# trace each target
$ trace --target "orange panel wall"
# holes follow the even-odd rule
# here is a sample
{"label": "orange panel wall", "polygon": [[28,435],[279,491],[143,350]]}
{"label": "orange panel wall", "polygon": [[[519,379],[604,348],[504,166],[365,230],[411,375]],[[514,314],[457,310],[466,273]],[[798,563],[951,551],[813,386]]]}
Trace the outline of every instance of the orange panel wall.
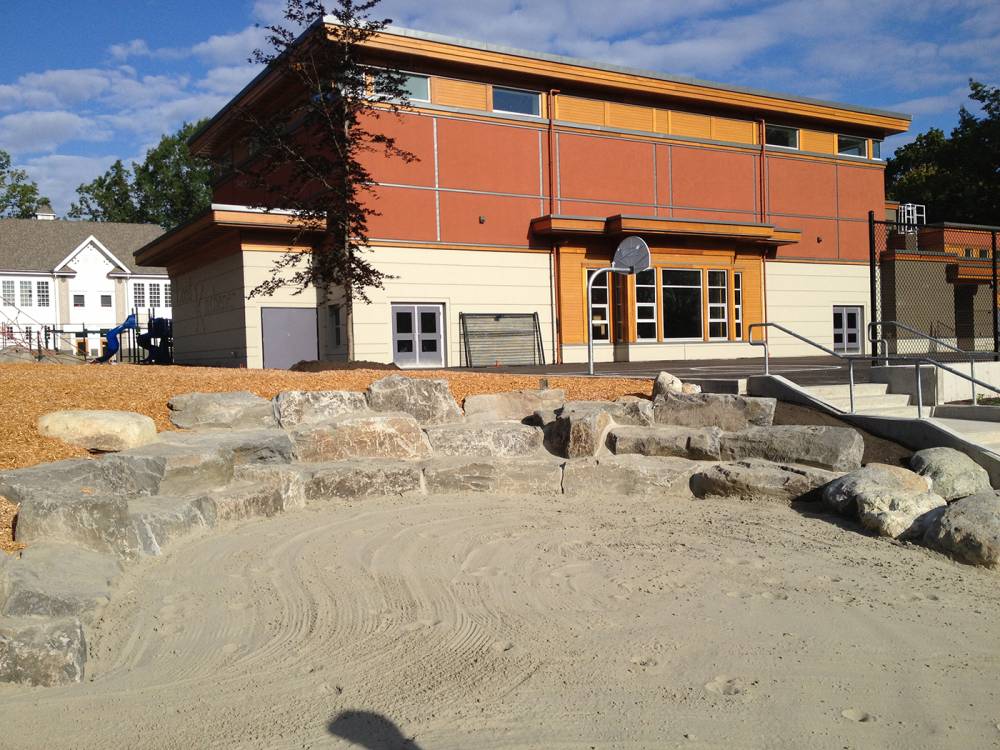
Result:
{"label": "orange panel wall", "polygon": [[369,170],[373,177],[379,182],[411,185],[434,186],[433,129],[433,118],[414,114],[401,113],[397,116],[387,112],[376,119],[368,118],[364,126],[395,139],[398,147],[417,156],[417,160],[409,163],[397,157],[387,157],[382,149],[362,154],[360,160]]}
{"label": "orange panel wall", "polygon": [[869,210],[878,210],[879,203],[884,201],[884,173],[880,168],[837,166],[837,186],[839,205],[839,217],[844,218],[867,219]]}
{"label": "orange panel wall", "polygon": [[[452,193],[443,191],[440,196],[441,222],[441,238],[444,242],[484,244],[527,245],[530,220],[540,214],[539,198],[522,198],[464,193]],[[480,224],[480,217],[486,221]]]}
{"label": "orange panel wall", "polygon": [[373,239],[392,239],[422,241],[434,241],[437,237],[435,202],[435,195],[433,190],[391,187],[382,187],[376,189],[374,197],[365,202],[382,215],[369,217],[369,236]]}
{"label": "orange panel wall", "polygon": [[788,158],[769,156],[767,160],[769,212],[816,216],[835,217],[837,209],[836,188],[836,168],[834,164],[824,161],[810,161]]}
{"label": "orange panel wall", "polygon": [[518,194],[539,195],[541,177],[540,173],[539,130],[526,128],[442,119],[438,125],[439,184],[443,188],[454,188]]}
{"label": "orange panel wall", "polygon": [[653,204],[653,144],[620,139],[561,134],[559,140],[559,168],[561,197],[568,199],[591,199]]}
{"label": "orange panel wall", "polygon": [[747,210],[752,212],[755,208],[755,197],[757,190],[753,155],[736,151],[717,151],[700,148],[676,147],[672,148],[673,203],[677,206]]}

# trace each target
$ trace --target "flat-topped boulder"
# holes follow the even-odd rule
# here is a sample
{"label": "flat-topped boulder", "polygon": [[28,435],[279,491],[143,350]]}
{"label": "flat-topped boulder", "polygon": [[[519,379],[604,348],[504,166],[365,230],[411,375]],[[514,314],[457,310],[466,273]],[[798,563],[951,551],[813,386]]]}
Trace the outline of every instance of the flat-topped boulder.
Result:
{"label": "flat-topped boulder", "polygon": [[521,390],[490,394],[479,394],[467,396],[463,403],[465,415],[468,420],[492,422],[508,420],[522,421],[538,411],[554,411],[562,407],[565,402],[565,391],[561,389],[540,389],[538,390]]}
{"label": "flat-topped boulder", "polygon": [[113,452],[141,446],[157,440],[157,430],[154,422],[149,416],[127,411],[99,410],[65,410],[47,413],[38,418],[37,425],[39,434],[96,452]]}
{"label": "flat-topped boulder", "polygon": [[77,618],[42,619],[33,617],[20,618],[0,618],[0,682],[16,683],[31,686],[46,687],[82,682],[88,649],[81,624]]}
{"label": "flat-topped boulder", "polygon": [[721,459],[727,461],[754,458],[785,464],[800,464],[840,472],[851,471],[860,467],[864,449],[864,440],[856,430],[844,427],[783,425],[779,426],[751,428],[724,434],[721,439]]}
{"label": "flat-topped boulder", "polygon": [[992,490],[988,472],[964,453],[949,447],[936,447],[918,451],[910,458],[910,468],[917,473],[930,479],[932,491],[949,501]]}
{"label": "flat-topped boulder", "polygon": [[713,427],[694,428],[665,425],[659,425],[652,427],[626,426],[613,427],[608,434],[607,443],[609,450],[617,455],[636,454],[647,456],[672,456],[698,460],[718,460],[720,456],[720,440],[723,433],[719,428]]}
{"label": "flat-topped boulder", "polygon": [[281,491],[281,487],[273,483],[261,483],[243,480],[232,484],[226,487],[215,489],[198,499],[212,509],[211,513],[218,521],[229,520],[240,520],[253,517],[270,517],[284,510],[285,504]]}
{"label": "flat-topped boulder", "polygon": [[108,601],[112,582],[120,575],[122,568],[116,557],[68,544],[38,542],[22,551],[20,558],[9,558],[4,565],[0,565],[0,615],[12,617],[32,616],[57,617],[71,616],[83,618]]}
{"label": "flat-topped boulder", "polygon": [[[275,428],[258,428],[244,430],[210,429],[163,433],[160,443],[225,455],[231,455],[234,466],[249,463],[288,463],[295,459],[295,446],[285,429]],[[150,448],[149,452],[154,453],[156,448]]]}
{"label": "flat-topped boulder", "polygon": [[765,427],[772,425],[776,404],[775,399],[743,396],[731,394],[715,394],[709,393],[689,394],[667,391],[652,402],[655,423],[695,427],[715,426],[727,431],[734,431],[756,426]]}
{"label": "flat-topped boulder", "polygon": [[272,402],[249,392],[192,393],[177,395],[168,400],[171,422],[177,427],[184,429],[220,428],[247,429],[278,426]]}
{"label": "flat-topped boulder", "polygon": [[702,498],[714,497],[737,498],[741,500],[775,502],[788,505],[796,501],[820,500],[820,489],[839,477],[839,473],[806,466],[774,463],[758,459],[749,459],[732,462],[716,464],[697,471],[691,477],[690,488],[695,497]]}
{"label": "flat-topped boulder", "polygon": [[212,503],[201,497],[183,496],[154,496],[130,501],[129,506],[130,532],[134,538],[134,545],[140,555],[154,556],[163,554],[163,549],[168,543],[197,531],[213,527],[216,522],[216,508]]}
{"label": "flat-topped boulder", "polygon": [[541,451],[543,443],[543,433],[541,428],[512,421],[487,422],[486,420],[428,427],[425,430],[434,453],[443,456],[469,456],[520,457],[536,455]]}
{"label": "flat-topped boulder", "polygon": [[929,480],[901,467],[878,464],[869,465],[832,482],[823,490],[824,503],[830,508],[857,518],[864,527],[880,535],[898,539],[909,539],[921,537],[934,517],[936,510],[945,506],[947,501],[929,490]]}
{"label": "flat-topped boulder", "polygon": [[68,492],[64,494],[54,492],[47,495],[33,496],[20,502],[15,539],[29,545],[44,542],[60,542],[78,545],[85,548],[126,558],[133,557],[135,552],[129,540],[128,500],[119,494],[92,494]]}
{"label": "flat-topped boulder", "polygon": [[339,461],[313,466],[311,475],[306,482],[305,494],[309,503],[337,499],[349,499],[380,496],[399,496],[423,493],[421,465],[412,462],[384,460],[364,460],[360,461]]}
{"label": "flat-topped boulder", "polygon": [[1000,567],[1000,493],[990,490],[957,500],[932,517],[924,536],[924,543],[969,564],[995,568]]}
{"label": "flat-topped boulder", "polygon": [[648,426],[653,424],[653,411],[652,402],[646,399],[628,398],[615,401],[567,401],[556,414],[561,415],[580,414],[597,411],[601,411],[609,415],[616,424]]}
{"label": "flat-topped boulder", "polygon": [[258,487],[269,487],[277,491],[281,500],[283,510],[306,507],[305,487],[313,472],[309,464],[242,464],[234,468],[234,483],[249,483]]}
{"label": "flat-topped boulder", "polygon": [[203,491],[212,487],[225,485],[232,479],[235,455],[231,448],[221,444],[213,437],[199,440],[178,436],[169,441],[167,440],[108,456],[101,460],[107,466],[106,471],[141,477],[148,483],[156,483],[155,494],[180,495]]}
{"label": "flat-topped boulder", "polygon": [[469,492],[501,494],[556,495],[562,493],[562,461],[542,458],[528,459],[499,458],[495,459],[468,457],[451,457],[447,458],[436,458],[424,464],[424,476],[427,492],[431,494],[445,494]]}
{"label": "flat-topped boulder", "polygon": [[366,394],[368,404],[371,409],[381,412],[400,412],[410,414],[422,425],[434,425],[457,421],[463,418],[462,412],[452,395],[447,381],[442,379],[411,378],[400,375],[393,375],[373,382],[369,387]]}
{"label": "flat-topped boulder", "polygon": [[275,416],[280,426],[289,429],[301,424],[327,421],[342,415],[369,410],[367,400],[364,392],[344,391],[287,391],[279,393],[273,400]]}
{"label": "flat-topped boulder", "polygon": [[74,493],[88,495],[100,492],[118,494],[129,497],[153,493],[157,491],[160,479],[158,475],[122,470],[120,466],[108,462],[121,454],[110,454],[98,460],[88,459],[73,459],[0,472],[0,494],[14,502],[23,503],[35,497],[49,496],[54,493],[65,495]]}
{"label": "flat-topped boulder", "polygon": [[307,462],[319,462],[369,458],[402,459],[423,459],[430,455],[431,447],[426,435],[414,417],[402,412],[344,416],[328,422],[300,425],[290,432],[300,460]]}
{"label": "flat-topped boulder", "polygon": [[661,496],[669,493],[686,494],[691,473],[701,465],[687,459],[672,457],[650,457],[638,455],[610,455],[605,456],[567,461],[563,468],[563,490],[566,495],[633,496]]}

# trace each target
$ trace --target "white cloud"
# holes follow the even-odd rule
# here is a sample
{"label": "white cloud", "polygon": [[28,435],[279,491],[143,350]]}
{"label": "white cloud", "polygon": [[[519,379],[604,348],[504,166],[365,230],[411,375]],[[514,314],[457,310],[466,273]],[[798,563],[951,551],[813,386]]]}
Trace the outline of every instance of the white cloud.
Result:
{"label": "white cloud", "polygon": [[253,50],[263,45],[266,32],[262,29],[254,26],[250,26],[233,34],[213,35],[203,42],[193,46],[190,51],[199,58],[209,63],[219,65],[232,65],[246,62]]}
{"label": "white cloud", "polygon": [[117,157],[109,155],[93,157],[53,154],[22,161],[18,166],[27,170],[32,178],[38,183],[41,193],[49,197],[56,212],[61,215],[68,211],[71,202],[76,199],[76,187],[93,179],[107,170]]}
{"label": "white cloud", "polygon": [[238,92],[255,76],[260,72],[260,66],[246,64],[234,66],[224,66],[210,69],[204,77],[197,83],[197,87],[210,92],[231,96]]}
{"label": "white cloud", "polygon": [[148,57],[152,55],[152,51],[146,41],[142,39],[134,39],[126,43],[116,44],[110,46],[108,51],[112,58],[117,61],[124,61],[132,57]]}
{"label": "white cloud", "polygon": [[24,111],[0,117],[0,148],[13,154],[34,153],[51,151],[68,142],[75,141],[95,141],[108,140],[111,135],[110,131],[92,120],[67,111]]}

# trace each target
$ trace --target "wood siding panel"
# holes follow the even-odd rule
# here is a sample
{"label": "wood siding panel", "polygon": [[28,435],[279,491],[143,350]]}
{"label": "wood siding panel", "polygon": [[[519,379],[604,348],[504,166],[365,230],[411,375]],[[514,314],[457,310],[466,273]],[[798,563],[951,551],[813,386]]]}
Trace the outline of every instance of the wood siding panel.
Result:
{"label": "wood siding panel", "polygon": [[488,110],[488,86],[484,84],[445,78],[434,78],[431,85],[433,103],[441,105],[480,110]]}
{"label": "wood siding panel", "polygon": [[612,102],[608,104],[608,125],[612,127],[649,132],[653,132],[653,110],[648,107],[643,107],[621,104]]}
{"label": "wood siding panel", "polygon": [[809,130],[802,130],[800,133],[800,150],[826,154],[832,154],[836,153],[836,134]]}
{"label": "wood siding panel", "polygon": [[711,126],[712,138],[716,140],[739,143],[751,144],[756,143],[754,122],[750,121],[716,117],[712,117]]}
{"label": "wood siding panel", "polygon": [[708,139],[711,138],[711,120],[710,116],[684,112],[672,111],[670,116],[671,128],[671,134],[675,135]]}
{"label": "wood siding panel", "polygon": [[663,134],[670,134],[670,111],[662,109],[654,109],[654,131]]}
{"label": "wood siding panel", "polygon": [[559,95],[556,100],[556,119],[573,122],[596,125],[606,125],[606,106],[604,101]]}

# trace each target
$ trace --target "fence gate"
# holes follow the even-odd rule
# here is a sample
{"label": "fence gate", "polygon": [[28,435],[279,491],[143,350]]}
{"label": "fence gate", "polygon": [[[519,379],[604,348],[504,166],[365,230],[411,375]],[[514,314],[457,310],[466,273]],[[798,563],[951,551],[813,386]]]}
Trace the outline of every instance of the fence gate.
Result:
{"label": "fence gate", "polygon": [[538,313],[512,314],[478,314],[460,313],[460,330],[466,367],[485,367],[497,365],[545,365],[545,360]]}
{"label": "fence gate", "polygon": [[[874,321],[896,321],[967,351],[1000,353],[997,283],[997,244],[999,227],[947,223],[928,225],[876,220],[873,212],[869,212],[871,314]],[[890,326],[884,326],[872,339],[884,338],[890,355],[905,356],[931,355],[940,360],[961,358],[960,354],[938,347],[935,343]],[[873,339],[872,352],[878,351]]]}

